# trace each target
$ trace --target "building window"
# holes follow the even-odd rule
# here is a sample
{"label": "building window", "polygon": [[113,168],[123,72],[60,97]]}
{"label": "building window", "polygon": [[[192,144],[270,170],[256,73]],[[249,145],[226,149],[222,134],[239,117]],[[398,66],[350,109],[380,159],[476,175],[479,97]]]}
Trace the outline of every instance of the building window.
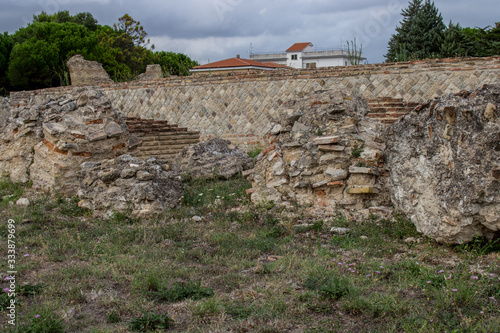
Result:
{"label": "building window", "polygon": [[316,67],[316,63],[306,63],[306,68],[309,69],[315,69]]}
{"label": "building window", "polygon": [[297,54],[292,54],[291,56],[291,60],[297,60],[298,59]]}

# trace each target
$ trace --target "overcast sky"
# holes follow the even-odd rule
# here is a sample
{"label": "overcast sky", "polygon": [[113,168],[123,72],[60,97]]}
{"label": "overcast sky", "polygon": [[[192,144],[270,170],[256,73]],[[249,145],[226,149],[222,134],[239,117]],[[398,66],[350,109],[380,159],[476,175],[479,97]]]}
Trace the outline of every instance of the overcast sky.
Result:
{"label": "overcast sky", "polygon": [[[126,12],[143,25],[156,49],[184,53],[203,64],[232,57],[239,53],[242,58],[248,58],[251,47],[254,52],[284,51],[295,42],[312,42],[317,49],[338,49],[346,46],[346,42],[356,38],[358,45],[363,43],[363,53],[370,63],[383,62],[388,40],[401,18],[401,9],[407,7],[408,0],[186,0],[179,1],[159,0],[0,0],[0,32],[6,31],[12,33],[32,20],[32,16],[43,11],[50,13],[68,9],[72,15],[81,12],[90,12],[103,25],[112,25]],[[446,24],[451,20],[467,27],[486,27],[500,20],[500,6],[498,0],[459,1],[455,0],[436,0],[435,4],[440,11]]]}

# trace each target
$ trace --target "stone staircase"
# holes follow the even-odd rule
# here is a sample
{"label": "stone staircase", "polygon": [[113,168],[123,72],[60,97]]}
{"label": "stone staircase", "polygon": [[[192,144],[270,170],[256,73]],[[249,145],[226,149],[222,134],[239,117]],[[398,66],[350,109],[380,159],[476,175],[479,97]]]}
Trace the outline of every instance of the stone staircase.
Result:
{"label": "stone staircase", "polygon": [[128,117],[126,122],[130,132],[142,140],[142,144],[132,151],[131,155],[144,159],[153,156],[164,159],[170,160],[187,145],[200,142],[200,132],[188,131],[188,128],[181,128],[174,124],[170,124],[166,121],[147,119],[142,119],[138,117]]}
{"label": "stone staircase", "polygon": [[420,103],[410,102],[406,102],[399,98],[383,97],[384,98],[369,99],[367,100],[370,110],[367,116],[373,119],[376,119],[386,124],[391,124],[398,120],[398,119],[412,111]]}

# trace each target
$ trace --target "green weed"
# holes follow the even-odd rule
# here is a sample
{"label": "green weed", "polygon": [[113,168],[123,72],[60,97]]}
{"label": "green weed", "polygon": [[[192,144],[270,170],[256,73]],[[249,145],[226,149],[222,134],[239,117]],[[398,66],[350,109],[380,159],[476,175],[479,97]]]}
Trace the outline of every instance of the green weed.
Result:
{"label": "green weed", "polygon": [[134,319],[129,323],[129,327],[131,331],[142,332],[146,332],[160,330],[165,330],[170,328],[174,326],[174,321],[166,314],[158,314],[154,312],[147,312],[143,311],[143,315]]}
{"label": "green weed", "polygon": [[159,301],[176,302],[186,299],[198,300],[199,299],[215,295],[213,289],[206,287],[201,287],[201,278],[198,282],[190,281],[187,283],[183,283],[175,282],[172,288],[163,289],[156,285],[154,289],[150,293],[150,295]]}

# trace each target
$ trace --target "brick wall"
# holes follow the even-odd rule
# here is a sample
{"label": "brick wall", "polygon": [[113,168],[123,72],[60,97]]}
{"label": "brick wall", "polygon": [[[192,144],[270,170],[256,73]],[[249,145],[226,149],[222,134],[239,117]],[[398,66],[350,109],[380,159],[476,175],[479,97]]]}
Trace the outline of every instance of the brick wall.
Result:
{"label": "brick wall", "polygon": [[[252,146],[260,141],[269,124],[285,108],[284,103],[298,95],[321,89],[332,89],[344,87],[354,90],[369,99],[392,98],[408,102],[420,102],[450,93],[478,88],[487,83],[500,83],[500,57],[470,58],[436,59],[421,61],[364,65],[321,69],[287,70],[280,70],[272,72],[240,74],[236,73],[212,76],[166,78],[158,81],[138,81],[114,84],[99,85],[110,98],[114,106],[129,116],[164,120],[201,133],[202,139],[212,136],[226,138],[240,145]],[[31,99],[39,98],[43,95],[73,94],[78,87],[61,87],[34,91],[11,93],[11,105],[26,104]]]}

